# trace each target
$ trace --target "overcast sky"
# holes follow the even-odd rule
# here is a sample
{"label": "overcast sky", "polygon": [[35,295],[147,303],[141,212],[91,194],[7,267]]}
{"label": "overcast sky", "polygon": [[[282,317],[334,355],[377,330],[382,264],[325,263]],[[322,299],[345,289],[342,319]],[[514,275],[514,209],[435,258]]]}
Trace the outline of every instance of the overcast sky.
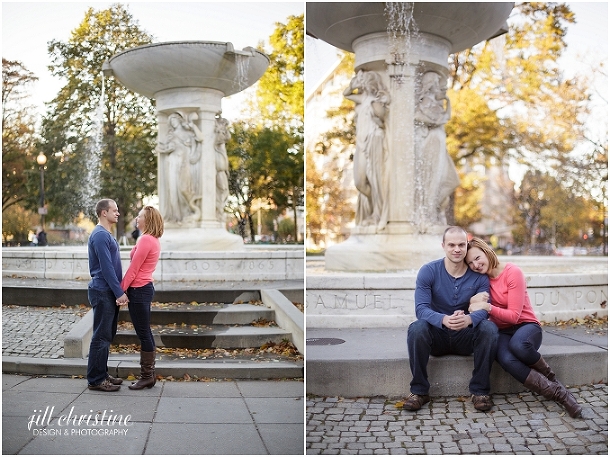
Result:
{"label": "overcast sky", "polygon": [[[190,40],[232,42],[236,50],[249,46],[256,47],[260,41],[267,43],[278,22],[285,23],[289,15],[298,15],[304,13],[304,3],[300,1],[270,2],[149,2],[130,1],[121,3],[126,5],[133,17],[146,32],[153,35],[155,42]],[[11,60],[18,60],[40,79],[30,92],[33,102],[43,110],[43,102],[47,102],[55,97],[62,85],[62,81],[51,76],[47,68],[50,63],[47,46],[50,40],[68,41],[71,33],[83,20],[86,11],[90,6],[96,10],[107,9],[113,2],[2,2],[2,57]],[[231,120],[238,116],[240,96],[237,94],[223,100],[223,115]]]}
{"label": "overcast sky", "polygon": [[[195,40],[232,42],[236,49],[257,45],[261,41],[267,41],[274,29],[276,22],[284,22],[288,16],[304,13],[304,3],[300,1],[266,2],[152,2],[130,1],[124,3],[143,29],[154,36],[156,41]],[[43,102],[52,100],[63,83],[51,76],[47,69],[50,62],[47,50],[47,43],[52,40],[68,41],[71,31],[82,22],[86,10],[91,7],[97,10],[108,8],[113,2],[2,2],[2,57],[11,60],[19,60],[41,80],[31,90],[33,102],[42,110]],[[577,24],[569,25],[567,36],[568,48],[564,66],[568,76],[575,71],[587,71],[587,62],[602,61],[607,63],[608,47],[608,2],[567,2],[576,14]],[[336,59],[336,49],[318,40],[307,39],[306,56],[306,93],[322,78]],[[243,98],[238,94],[223,100],[223,114],[231,120],[238,116],[240,102]],[[607,96],[607,79],[603,88]]]}

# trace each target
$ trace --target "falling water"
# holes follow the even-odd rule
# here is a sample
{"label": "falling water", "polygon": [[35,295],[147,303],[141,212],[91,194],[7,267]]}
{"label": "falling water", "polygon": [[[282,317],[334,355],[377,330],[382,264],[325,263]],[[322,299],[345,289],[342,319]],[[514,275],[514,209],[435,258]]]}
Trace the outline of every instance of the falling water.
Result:
{"label": "falling water", "polygon": [[245,89],[249,86],[248,81],[249,57],[251,56],[247,55],[235,54],[236,74],[235,84],[239,92],[243,91]]}
{"label": "falling water", "polygon": [[100,176],[103,142],[104,111],[105,97],[104,77],[102,74],[102,89],[100,99],[97,107],[93,114],[92,125],[92,130],[87,142],[86,153],[86,169],[85,180],[82,186],[82,201],[85,213],[91,210],[99,197],[101,188]]}
{"label": "falling water", "polygon": [[413,17],[415,3],[411,2],[385,2],[385,7],[384,12],[388,21],[387,29],[389,37],[389,47],[390,53],[395,59],[405,59],[411,48],[411,40],[417,38],[419,31]]}
{"label": "falling water", "polygon": [[[389,53],[388,68],[396,90],[414,90],[408,97],[412,103],[417,103],[417,95],[421,80],[421,70],[419,66],[415,69],[409,69],[409,62],[413,44],[420,39],[419,29],[414,19],[414,9],[416,4],[412,2],[386,2],[384,11],[387,22],[388,46]],[[397,112],[398,129],[403,132],[413,132],[414,138],[406,142],[414,147],[413,156],[415,173],[413,187],[414,209],[413,220],[421,233],[425,232],[425,219],[426,210],[424,202],[424,186],[422,172],[424,168],[421,147],[417,147],[421,140],[421,126],[415,125],[412,131],[407,125],[407,114],[403,112]],[[406,78],[409,74],[414,75],[413,85],[405,86]],[[401,161],[406,160],[409,155],[409,151],[399,151]]]}

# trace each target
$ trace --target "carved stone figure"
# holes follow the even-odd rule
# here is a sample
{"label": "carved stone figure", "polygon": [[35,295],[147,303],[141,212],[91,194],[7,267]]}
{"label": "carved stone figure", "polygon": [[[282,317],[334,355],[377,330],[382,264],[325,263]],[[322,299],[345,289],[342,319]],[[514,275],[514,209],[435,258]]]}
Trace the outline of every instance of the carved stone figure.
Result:
{"label": "carved stone figure", "polygon": [[450,118],[451,112],[449,99],[446,94],[446,88],[441,86],[441,81],[445,79],[438,73],[431,71],[423,75],[416,100],[415,119],[416,149],[415,154],[420,166],[420,172],[417,177],[419,185],[416,191],[420,206],[419,211],[419,223],[423,225],[429,224],[438,225],[446,224],[445,210],[451,194],[460,183],[456,168],[446,149],[446,137],[444,125]]}
{"label": "carved stone figure", "polygon": [[184,222],[201,220],[201,212],[198,203],[201,199],[201,193],[196,191],[200,186],[200,172],[194,172],[193,168],[197,168],[201,153],[198,145],[204,138],[194,122],[197,117],[196,113],[192,113],[187,120],[177,111],[168,116],[168,130],[165,142],[159,142],[155,151],[166,158],[166,166],[161,167],[166,190],[164,211],[163,218],[169,222]]}
{"label": "carved stone figure", "polygon": [[345,89],[344,96],[356,103],[356,151],[354,157],[354,179],[355,185],[359,192],[356,213],[356,224],[362,226],[374,225],[379,230],[383,230],[387,224],[388,212],[388,180],[386,175],[388,171],[386,166],[388,150],[386,141],[385,120],[390,100],[389,95],[378,73],[360,70],[350,82],[349,87]]}
{"label": "carved stone figure", "polygon": [[216,160],[216,211],[217,219],[222,222],[224,221],[224,209],[229,193],[229,163],[226,148],[226,143],[230,138],[230,134],[228,128],[228,120],[217,116],[215,126],[215,140],[214,145]]}

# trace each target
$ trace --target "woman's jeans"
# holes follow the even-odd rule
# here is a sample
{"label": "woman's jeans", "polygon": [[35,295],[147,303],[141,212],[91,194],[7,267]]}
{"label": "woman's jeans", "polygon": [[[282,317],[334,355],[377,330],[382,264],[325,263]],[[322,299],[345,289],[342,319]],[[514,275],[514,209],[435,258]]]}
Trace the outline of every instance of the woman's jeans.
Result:
{"label": "woman's jeans", "polygon": [[151,352],[155,350],[154,340],[150,326],[151,308],[151,303],[155,290],[152,282],[140,287],[130,287],[126,292],[129,299],[128,308],[135,331],[141,343],[141,350],[145,352]]}
{"label": "woman's jeans", "polygon": [[535,364],[540,358],[540,354],[538,351],[542,342],[542,331],[540,326],[536,323],[526,323],[499,330],[499,334],[497,354],[497,360],[504,370],[510,374],[523,385],[531,370],[530,366]]}
{"label": "woman's jeans", "polygon": [[469,392],[474,395],[489,395],[491,390],[490,379],[490,373],[496,354],[496,349],[498,337],[498,330],[495,324],[487,320],[482,321],[475,327],[469,327],[460,331],[455,331],[436,327],[423,320],[418,320],[410,324],[408,330],[407,341],[410,366],[413,378],[411,382],[411,393],[418,395],[428,395],[430,386],[428,379],[427,367],[430,355],[439,356],[451,354],[460,355],[467,355],[474,354],[474,369],[469,385]]}
{"label": "woman's jeans", "polygon": [[107,378],[107,364],[109,353],[109,347],[117,332],[117,327],[119,308],[116,303],[116,298],[111,290],[100,290],[88,288],[88,298],[93,310],[93,335],[91,340],[88,358],[87,378],[89,385],[99,385]]}

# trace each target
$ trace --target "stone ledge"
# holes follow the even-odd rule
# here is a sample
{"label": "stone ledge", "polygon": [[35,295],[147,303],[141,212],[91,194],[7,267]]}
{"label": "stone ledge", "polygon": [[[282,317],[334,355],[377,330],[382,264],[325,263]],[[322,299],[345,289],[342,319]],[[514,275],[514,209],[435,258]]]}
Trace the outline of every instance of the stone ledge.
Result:
{"label": "stone ledge", "polygon": [[262,302],[274,309],[276,322],[278,326],[290,332],[292,342],[301,354],[305,354],[304,335],[304,314],[299,311],[280,291],[271,289],[261,290]]}
{"label": "stone ledge", "polygon": [[[226,362],[220,363],[199,361],[193,362],[183,362],[157,361],[155,370],[156,374],[164,377],[171,376],[175,378],[182,378],[186,372],[191,376],[224,379],[262,379],[303,378],[303,363],[279,362],[262,363],[258,362]],[[2,358],[2,369],[3,373],[58,376],[86,376],[87,368],[87,359],[51,359],[8,356]],[[130,374],[137,374],[140,369],[137,359],[140,355],[134,354],[132,358],[111,356],[108,361],[108,368],[110,373],[115,376],[126,377]]]}
{"label": "stone ledge", "polygon": [[85,315],[78,323],[76,323],[64,338],[64,358],[86,358],[88,354],[93,332],[93,310],[89,310]]}
{"label": "stone ledge", "polygon": [[[384,328],[354,329],[308,329],[307,338],[332,338],[346,341],[342,344],[322,346],[307,344],[306,370],[307,374],[307,393],[322,396],[365,397],[380,395],[393,398],[408,395],[411,375],[406,344],[407,329]],[[557,374],[558,378],[566,385],[582,385],[607,381],[608,365],[607,338],[603,336],[590,341],[564,333],[556,334],[545,331],[540,352]],[[431,357],[428,367],[429,379],[431,383],[430,395],[445,396],[468,395],[468,383],[472,374],[473,365],[472,356]],[[516,393],[526,390],[495,362],[491,373],[492,393]]]}

